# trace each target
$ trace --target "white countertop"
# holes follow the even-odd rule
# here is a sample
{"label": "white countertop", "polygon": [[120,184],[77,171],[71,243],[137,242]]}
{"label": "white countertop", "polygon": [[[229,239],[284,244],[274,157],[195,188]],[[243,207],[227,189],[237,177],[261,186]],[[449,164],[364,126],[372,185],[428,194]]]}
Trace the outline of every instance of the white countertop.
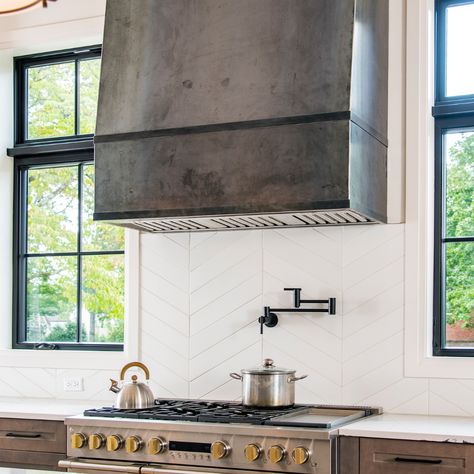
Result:
{"label": "white countertop", "polygon": [[464,443],[474,443],[474,417],[429,416],[425,415],[407,415],[383,414],[352,423],[339,429],[339,435],[346,436],[411,440]]}
{"label": "white countertop", "polygon": [[0,418],[17,418],[30,419],[53,420],[57,420],[61,421],[68,416],[82,414],[85,409],[106,406],[111,402],[95,401],[62,400],[56,399],[20,398],[0,398]]}

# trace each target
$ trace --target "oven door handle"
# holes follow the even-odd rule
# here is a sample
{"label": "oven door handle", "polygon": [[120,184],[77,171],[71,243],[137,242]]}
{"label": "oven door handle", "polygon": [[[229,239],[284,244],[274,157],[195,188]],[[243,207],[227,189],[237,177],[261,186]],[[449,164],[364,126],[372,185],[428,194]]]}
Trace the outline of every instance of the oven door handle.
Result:
{"label": "oven door handle", "polygon": [[144,464],[140,465],[134,464],[112,464],[85,462],[66,460],[59,460],[58,467],[67,469],[96,472],[111,472],[131,474],[209,474],[210,471],[205,471],[178,469],[172,467],[166,468],[159,468]]}
{"label": "oven door handle", "polygon": [[66,460],[60,460],[58,463],[58,467],[65,469],[90,471],[111,472],[123,473],[132,474],[140,474],[140,470],[142,466],[137,465],[117,464],[108,464],[85,462]]}

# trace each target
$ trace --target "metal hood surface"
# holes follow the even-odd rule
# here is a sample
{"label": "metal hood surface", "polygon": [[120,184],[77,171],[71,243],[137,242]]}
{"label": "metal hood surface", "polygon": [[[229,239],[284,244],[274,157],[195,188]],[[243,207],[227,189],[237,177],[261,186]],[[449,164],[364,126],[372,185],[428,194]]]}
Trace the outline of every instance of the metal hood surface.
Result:
{"label": "metal hood surface", "polygon": [[95,218],[154,232],[326,225],[387,222],[387,204],[388,0],[107,0],[95,150],[96,182]]}

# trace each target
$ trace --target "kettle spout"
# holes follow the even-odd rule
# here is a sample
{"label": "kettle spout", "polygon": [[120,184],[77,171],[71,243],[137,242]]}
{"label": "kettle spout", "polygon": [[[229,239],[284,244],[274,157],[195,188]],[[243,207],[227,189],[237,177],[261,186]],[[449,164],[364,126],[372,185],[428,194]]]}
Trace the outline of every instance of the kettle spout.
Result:
{"label": "kettle spout", "polygon": [[118,385],[118,382],[112,379],[110,379],[111,384],[109,390],[113,392],[114,393],[119,393],[121,390]]}

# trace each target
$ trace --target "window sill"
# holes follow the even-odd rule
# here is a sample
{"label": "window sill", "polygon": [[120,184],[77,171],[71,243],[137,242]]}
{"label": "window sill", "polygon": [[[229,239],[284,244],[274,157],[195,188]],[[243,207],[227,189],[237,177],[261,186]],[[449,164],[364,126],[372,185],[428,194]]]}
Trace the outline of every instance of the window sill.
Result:
{"label": "window sill", "polygon": [[0,351],[0,366],[5,366],[19,368],[41,368],[64,369],[88,369],[92,367],[99,369],[110,370],[119,370],[125,363],[129,362],[132,357],[127,351],[121,352],[87,351],[66,351],[68,350],[54,351],[29,350],[21,349],[4,349]]}

